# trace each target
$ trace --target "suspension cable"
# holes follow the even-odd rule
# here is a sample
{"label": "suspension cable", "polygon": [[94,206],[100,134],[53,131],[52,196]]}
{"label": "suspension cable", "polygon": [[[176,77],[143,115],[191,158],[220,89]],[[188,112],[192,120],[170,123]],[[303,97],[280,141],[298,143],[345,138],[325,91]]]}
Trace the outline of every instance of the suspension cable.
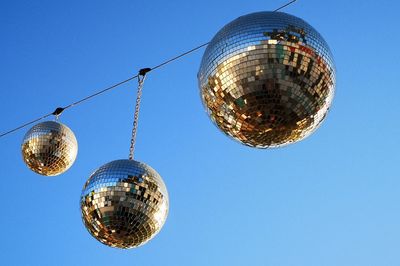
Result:
{"label": "suspension cable", "polygon": [[298,0],[293,0],[281,6],[273,11],[273,12],[277,12],[286,7],[292,4]]}
{"label": "suspension cable", "polygon": [[[57,107],[56,110],[51,113],[45,115],[28,122],[19,126],[15,128],[0,134],[0,138],[16,131],[34,123],[46,118],[52,115],[59,116],[65,110],[76,106],[81,103],[100,95],[115,88],[128,82],[138,77],[140,75],[135,75],[104,89],[83,98],[64,107]],[[196,51],[205,46],[210,42],[207,42],[181,54],[165,61],[159,64],[152,68],[147,72],[154,70],[166,65],[178,59]]]}
{"label": "suspension cable", "polygon": [[[67,109],[74,107],[86,101],[104,93],[122,85],[132,80],[141,76],[140,73],[134,76],[133,76],[104,89],[87,96],[83,98],[64,107],[57,107],[53,112],[37,118],[8,131],[4,132],[0,134],[0,138],[41,120],[53,115],[57,118],[61,113]],[[142,84],[144,81],[145,74],[151,71],[162,67],[185,56],[190,54],[209,44],[211,42],[207,42],[180,54],[165,61],[151,68],[144,68],[148,71],[140,78],[143,78]],[[276,9],[272,12],[276,12],[292,4],[298,0],[293,0]],[[133,159],[133,152],[134,146],[133,144],[132,155]],[[143,69],[139,70],[142,71]],[[140,104],[140,98],[139,101]]]}

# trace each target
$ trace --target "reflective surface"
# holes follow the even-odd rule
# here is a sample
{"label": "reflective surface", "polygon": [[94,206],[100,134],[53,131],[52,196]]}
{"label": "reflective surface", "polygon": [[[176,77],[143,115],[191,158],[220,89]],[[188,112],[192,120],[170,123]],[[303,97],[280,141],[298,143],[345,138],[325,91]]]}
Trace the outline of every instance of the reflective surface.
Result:
{"label": "reflective surface", "polygon": [[326,43],[318,32],[303,20],[288,14],[280,12],[259,12],[240,17],[228,24],[217,33],[208,46],[203,56],[198,76],[202,100],[206,110],[212,120],[223,132],[244,144],[249,146],[263,148],[281,146],[300,140],[311,134],[320,124],[325,117],[330,106],[334,94],[335,82],[335,71],[332,56]]}
{"label": "reflective surface", "polygon": [[157,172],[146,164],[131,160],[116,160],[102,166],[91,175],[84,186],[81,197],[81,210],[84,223],[89,232],[98,240],[106,245],[119,248],[131,248],[139,246],[145,243],[155,236],[161,229],[167,217],[169,204],[167,191],[163,181]]}
{"label": "reflective surface", "polygon": [[23,159],[27,166],[33,171],[39,174],[47,176],[54,176],[62,173],[71,167],[75,160],[77,155],[78,147],[77,141],[73,132],[66,125],[53,121],[47,121],[34,126],[26,133],[21,147]]}

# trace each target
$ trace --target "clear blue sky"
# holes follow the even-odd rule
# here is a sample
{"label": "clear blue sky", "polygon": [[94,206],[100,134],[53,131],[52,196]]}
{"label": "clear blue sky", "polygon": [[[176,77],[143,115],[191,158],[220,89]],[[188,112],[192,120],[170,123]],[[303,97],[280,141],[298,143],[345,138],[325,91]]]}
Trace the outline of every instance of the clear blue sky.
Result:
{"label": "clear blue sky", "polygon": [[[217,130],[205,114],[200,101],[196,76],[203,50],[150,74],[145,86],[139,125],[136,158],[151,165],[164,177],[170,196],[170,211],[168,219],[161,233],[145,246],[131,250],[118,250],[104,246],[91,237],[81,222],[79,204],[81,188],[92,171],[108,161],[127,157],[135,97],[135,83],[131,83],[65,113],[61,118],[76,134],[79,144],[78,159],[67,173],[57,177],[42,177],[28,170],[21,160],[20,145],[25,129],[0,140],[1,184],[0,265],[212,265],[327,266],[400,266],[400,177],[399,170],[400,124],[399,49],[399,1],[333,1],[301,0],[284,11],[304,19],[318,30],[329,44],[334,55],[337,69],[337,93],[330,113],[320,129],[305,141],[284,148],[269,150],[250,149],[229,139]],[[222,26],[241,15],[257,11],[272,10],[285,1],[45,1],[0,1],[0,40],[1,132],[133,75],[139,68],[151,66],[210,39]]]}

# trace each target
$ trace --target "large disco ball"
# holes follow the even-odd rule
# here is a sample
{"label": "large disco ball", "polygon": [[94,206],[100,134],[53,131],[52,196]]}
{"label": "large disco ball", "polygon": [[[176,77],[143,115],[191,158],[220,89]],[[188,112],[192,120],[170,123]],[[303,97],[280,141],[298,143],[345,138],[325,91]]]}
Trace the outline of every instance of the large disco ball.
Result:
{"label": "large disco ball", "polygon": [[198,75],[199,84],[203,103],[210,117],[219,128],[228,135],[248,146],[262,148],[282,146],[303,139],[312,133],[323,121],[331,104],[335,87],[335,69],[331,53],[326,42],[316,30],[303,20],[294,16],[280,12],[259,12],[240,17],[223,27],[214,37],[204,53]]}
{"label": "large disco ball", "polygon": [[169,202],[167,190],[163,181],[159,174],[148,165],[132,160],[116,160],[102,166],[91,175],[85,184],[81,196],[81,212],[84,223],[91,235],[104,244],[112,247],[123,248],[132,248],[137,247],[145,243],[151,239],[159,232],[167,218],[169,206]]}
{"label": "large disco ball", "polygon": [[24,137],[21,147],[23,159],[27,166],[33,171],[39,174],[47,176],[54,176],[63,173],[72,166],[77,156],[78,146],[76,138],[73,132],[65,125],[61,123],[52,121],[45,121],[34,126],[28,131]]}

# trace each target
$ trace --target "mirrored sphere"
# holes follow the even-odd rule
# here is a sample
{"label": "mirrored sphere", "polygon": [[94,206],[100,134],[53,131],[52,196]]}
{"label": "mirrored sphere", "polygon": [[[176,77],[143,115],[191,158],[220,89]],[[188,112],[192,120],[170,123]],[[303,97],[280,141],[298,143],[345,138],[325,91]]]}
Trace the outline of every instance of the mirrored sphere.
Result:
{"label": "mirrored sphere", "polygon": [[335,88],[335,69],[332,56],[327,44],[319,33],[311,26],[303,20],[294,16],[281,12],[258,12],[239,17],[222,28],[214,37],[208,46],[203,56],[198,75],[199,85],[203,104],[212,121],[225,133],[243,144],[253,147],[264,148],[281,146],[301,140],[310,135],[323,121],[331,104]]}
{"label": "mirrored sphere", "polygon": [[159,232],[166,220],[168,214],[169,204],[169,200],[166,187],[160,175],[151,167],[143,163],[132,160],[115,160],[100,167],[91,175],[85,184],[81,196],[81,210],[83,222],[91,235],[104,244],[112,247],[121,248],[132,248],[137,247],[145,243],[151,239]]}
{"label": "mirrored sphere", "polygon": [[61,174],[70,168],[74,162],[76,158],[78,150],[78,144],[74,133],[65,125],[61,123],[52,121],[45,121],[34,126],[25,134],[21,147],[23,159],[27,166],[33,171],[39,174],[47,176],[53,176]]}

